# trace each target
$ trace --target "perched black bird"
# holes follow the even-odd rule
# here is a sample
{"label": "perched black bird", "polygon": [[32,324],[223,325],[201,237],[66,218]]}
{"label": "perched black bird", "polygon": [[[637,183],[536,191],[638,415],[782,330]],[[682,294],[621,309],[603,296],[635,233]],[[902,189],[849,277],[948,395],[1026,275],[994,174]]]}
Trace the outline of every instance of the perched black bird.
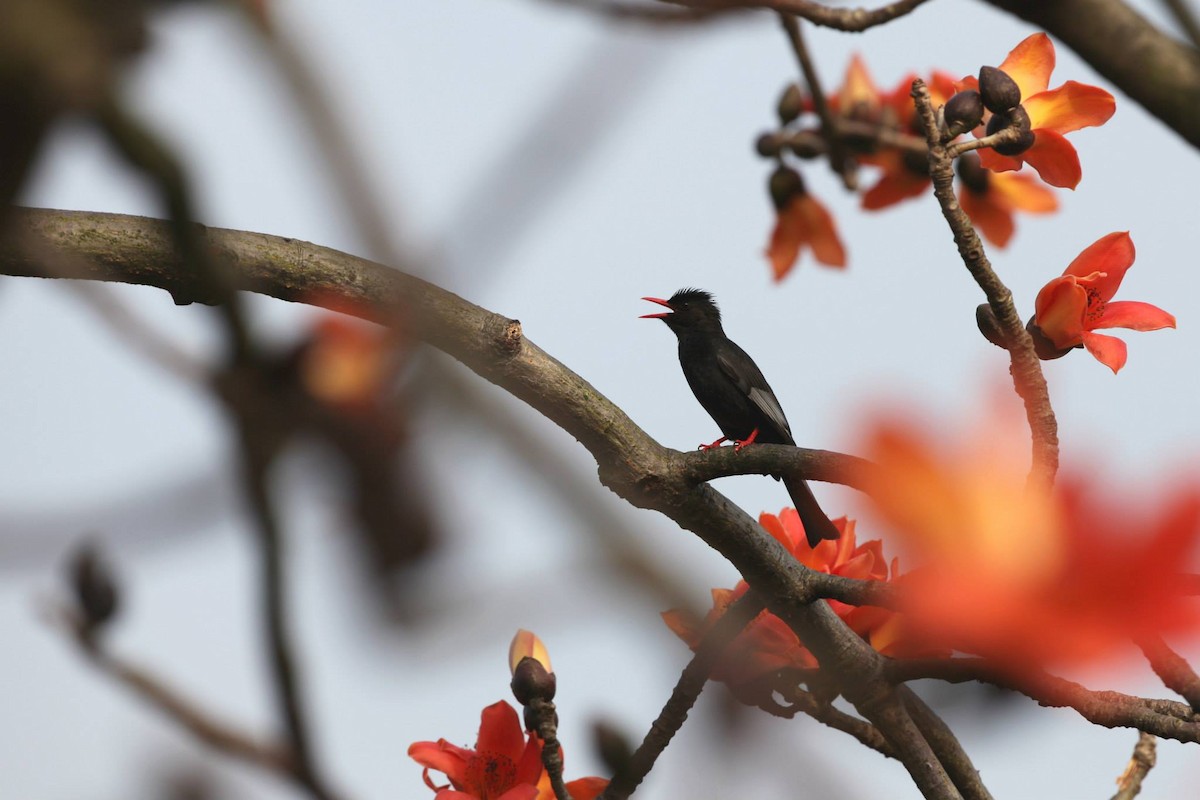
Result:
{"label": "perched black bird", "polygon": [[[729,439],[740,448],[752,442],[795,445],[788,423],[779,402],[760,370],[748,354],[726,336],[721,323],[720,312],[711,294],[697,289],[682,289],[667,300],[651,297],[644,299],[666,307],[670,311],[645,315],[641,318],[659,318],[678,336],[679,358],[684,375],[696,398],[721,429],[724,438],[702,448],[707,449]],[[797,479],[783,479],[812,547],[822,540],[839,538],[838,531],[823,512],[807,483]]]}

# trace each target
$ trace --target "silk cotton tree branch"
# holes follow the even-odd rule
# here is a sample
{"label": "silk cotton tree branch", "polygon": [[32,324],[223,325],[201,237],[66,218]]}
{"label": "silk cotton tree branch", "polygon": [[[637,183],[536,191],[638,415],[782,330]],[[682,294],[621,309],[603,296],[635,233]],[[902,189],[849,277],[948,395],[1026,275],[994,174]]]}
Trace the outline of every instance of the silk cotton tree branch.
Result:
{"label": "silk cotton tree branch", "polygon": [[971,221],[959,204],[954,192],[952,159],[942,141],[929,91],[924,81],[915,78],[912,87],[912,94],[929,149],[929,170],[935,194],[964,264],[984,293],[1004,337],[1011,361],[1011,371],[1016,391],[1023,400],[1032,435],[1032,457],[1031,484],[1047,486],[1052,485],[1059,467],[1059,448],[1057,423],[1050,401],[1048,389],[1032,339],[1022,323],[1009,290],[993,270]]}
{"label": "silk cotton tree branch", "polygon": [[[800,564],[743,511],[718,492],[689,476],[681,455],[656,443],[608,399],[524,337],[519,323],[477,307],[437,287],[369,261],[294,240],[228,230],[200,229],[204,247],[230,269],[233,286],[293,301],[348,303],[375,310],[364,315],[404,328],[522,400],[579,440],[596,457],[601,482],[635,506],[660,511],[720,552],[764,599],[769,609],[791,626],[831,675],[837,676],[840,691],[883,735],[926,798],[963,797],[891,683],[883,678],[884,658],[844,624],[826,604],[814,601],[843,585]],[[23,210],[13,213],[12,222],[24,232],[39,235],[55,247],[77,253],[80,272],[69,277],[137,283],[167,289],[178,302],[187,302],[201,289],[192,273],[182,268],[165,222],[110,214]],[[10,242],[0,249],[0,273],[41,277],[39,263]],[[393,309],[404,309],[400,320]]]}

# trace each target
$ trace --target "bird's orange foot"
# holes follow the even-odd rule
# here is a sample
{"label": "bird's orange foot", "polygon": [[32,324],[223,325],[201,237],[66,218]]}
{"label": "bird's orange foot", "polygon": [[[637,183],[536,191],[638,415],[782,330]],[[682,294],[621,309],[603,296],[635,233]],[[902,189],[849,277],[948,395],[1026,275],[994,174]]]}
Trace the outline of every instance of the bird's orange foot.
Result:
{"label": "bird's orange foot", "polygon": [[721,446],[727,439],[727,437],[721,437],[721,438],[708,444],[700,444],[697,449],[701,451],[707,451]]}
{"label": "bird's orange foot", "polygon": [[734,451],[739,452],[748,445],[754,443],[759,433],[759,431],[756,427],[745,440],[739,440],[735,441]]}

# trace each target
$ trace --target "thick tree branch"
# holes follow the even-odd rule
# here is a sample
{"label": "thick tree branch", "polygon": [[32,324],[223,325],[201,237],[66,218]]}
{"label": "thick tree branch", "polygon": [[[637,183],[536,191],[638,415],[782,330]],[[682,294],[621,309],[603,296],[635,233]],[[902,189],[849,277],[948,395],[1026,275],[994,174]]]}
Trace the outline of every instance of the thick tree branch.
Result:
{"label": "thick tree branch", "polygon": [[[825,603],[815,602],[823,576],[801,565],[739,508],[706,484],[696,485],[676,467],[678,455],[655,442],[610,401],[523,336],[519,322],[498,316],[427,283],[368,261],[299,241],[235,231],[203,229],[203,244],[231,270],[234,286],[287,300],[362,304],[377,320],[401,325],[523,401],[578,439],[596,458],[602,483],[634,505],[663,513],[721,553],[797,633],[822,664],[842,682],[841,691],[888,740],[922,792],[928,798],[961,798],[939,761],[882,675],[883,658],[843,623]],[[89,266],[77,277],[139,283],[167,289],[178,300],[187,300],[197,287],[181,264],[162,221],[106,214],[25,210],[13,214],[14,224],[36,231],[58,247],[84,254]],[[0,247],[0,273],[39,276],[43,273],[19,248]],[[402,321],[393,317],[396,308],[406,310]]]}
{"label": "thick tree branch", "polygon": [[863,8],[837,8],[809,0],[662,0],[664,2],[696,9],[762,8],[800,17],[818,25],[848,32],[861,32],[878,25],[884,24],[909,13],[927,0],[898,0],[873,9]]}
{"label": "thick tree branch", "polygon": [[1120,0],[986,0],[992,5],[1028,21],[1057,37],[1106,78],[1194,146],[1200,147],[1200,51],[1177,40],[1158,29],[1136,11]]}

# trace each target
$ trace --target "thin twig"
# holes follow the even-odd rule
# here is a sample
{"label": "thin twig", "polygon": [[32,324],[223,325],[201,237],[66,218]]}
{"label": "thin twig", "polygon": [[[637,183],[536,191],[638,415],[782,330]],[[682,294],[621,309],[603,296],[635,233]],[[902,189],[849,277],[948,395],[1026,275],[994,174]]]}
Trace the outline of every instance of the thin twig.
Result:
{"label": "thin twig", "polygon": [[76,641],[82,654],[96,667],[173,721],[194,738],[217,751],[293,781],[297,780],[294,758],[285,743],[258,740],[226,722],[217,719],[197,703],[188,698],[147,670],[109,652],[76,621],[70,613],[54,611],[53,623],[62,626]]}
{"label": "thin twig", "polygon": [[1200,714],[1200,678],[1188,662],[1165,643],[1160,636],[1145,636],[1138,644],[1154,671],[1163,682],[1165,686],[1184,698],[1195,712]]}
{"label": "thin twig", "polygon": [[1124,772],[1117,780],[1118,790],[1111,800],[1132,800],[1141,792],[1142,784],[1148,773],[1156,765],[1156,744],[1155,737],[1142,731],[1132,753],[1131,759]]}
{"label": "thin twig", "polygon": [[814,64],[809,53],[796,17],[780,12],[779,19],[787,35],[804,77],[816,112],[820,120],[822,134],[828,144],[829,161],[832,170],[840,176],[847,190],[856,191],[858,186],[857,173],[853,161],[847,158],[841,131],[830,107]]}
{"label": "thin twig", "polygon": [[955,683],[979,681],[1024,694],[1045,707],[1072,708],[1093,724],[1108,728],[1122,727],[1139,729],[1160,737],[1191,743],[1200,743],[1200,717],[1186,704],[1175,701],[1138,697],[1116,692],[1090,690],[1077,683],[1031,668],[1018,675],[1003,671],[987,660],[979,658],[888,660],[883,672],[887,679],[897,683],[920,679],[934,679]]}
{"label": "thin twig", "polygon": [[703,638],[690,662],[685,666],[671,695],[643,740],[622,769],[615,774],[598,800],[625,800],[636,790],[686,719],[689,712],[708,680],[721,655],[741,630],[765,608],[762,601],[752,590],[736,600],[716,622]]}
{"label": "thin twig", "polygon": [[801,17],[817,25],[848,32],[861,32],[878,25],[884,24],[907,14],[923,4],[927,0],[899,0],[874,9],[858,8],[835,8],[809,0],[662,0],[668,3],[699,9],[762,8]]}
{"label": "thin twig", "polygon": [[993,270],[978,236],[969,218],[959,205],[953,190],[953,166],[945,145],[942,145],[930,94],[923,80],[917,78],[913,82],[912,93],[929,148],[929,166],[935,194],[951,231],[963,262],[984,293],[1005,337],[1011,360],[1010,370],[1017,393],[1023,399],[1032,435],[1032,454],[1031,485],[1046,487],[1052,486],[1059,464],[1057,423],[1050,401],[1048,389],[1033,343],[1014,305],[1011,293]]}
{"label": "thin twig", "polygon": [[780,694],[788,702],[785,708],[789,715],[796,713],[802,713],[827,726],[856,738],[861,744],[878,752],[888,758],[897,758],[895,751],[876,727],[867,721],[842,711],[825,699],[819,698],[811,692],[796,688],[792,688]]}
{"label": "thin twig", "polygon": [[748,10],[736,6],[692,9],[684,8],[664,8],[660,6],[624,0],[543,0],[543,1],[597,15],[605,19],[622,23],[636,23],[660,26],[686,26],[728,20]]}
{"label": "thin twig", "polygon": [[[194,205],[185,170],[168,146],[113,98],[99,109],[98,120],[113,145],[154,182],[168,211],[171,237],[193,289],[204,302],[215,304],[226,334],[231,368],[225,376],[248,385],[238,388],[243,400],[263,400],[267,394],[255,395],[254,388],[264,379],[258,374],[261,366],[242,308],[242,302],[221,263],[207,247],[202,227],[195,223]],[[226,395],[227,404],[238,419],[242,443],[242,472],[260,542],[262,604],[274,684],[300,780],[317,800],[327,800],[332,797],[316,767],[302,706],[286,618],[287,597],[280,528],[268,494],[266,474],[273,451],[271,440],[275,432],[261,430],[266,414],[252,410],[247,402],[230,402]],[[183,301],[183,295],[174,295],[177,302]]]}

